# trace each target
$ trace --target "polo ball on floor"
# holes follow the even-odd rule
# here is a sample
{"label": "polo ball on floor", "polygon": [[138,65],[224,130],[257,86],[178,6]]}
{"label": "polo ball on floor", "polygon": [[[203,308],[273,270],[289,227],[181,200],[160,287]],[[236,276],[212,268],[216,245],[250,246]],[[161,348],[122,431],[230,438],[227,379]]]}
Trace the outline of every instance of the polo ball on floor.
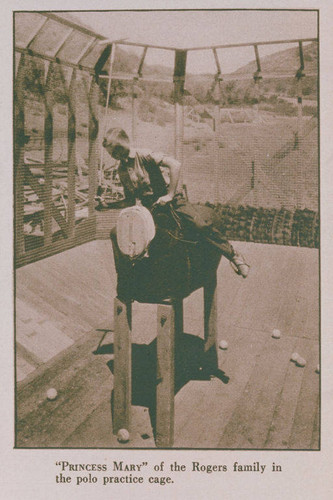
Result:
{"label": "polo ball on floor", "polygon": [[54,388],[49,388],[46,393],[47,399],[51,401],[56,399],[58,394],[56,389]]}
{"label": "polo ball on floor", "polygon": [[225,350],[228,348],[228,345],[227,341],[223,340],[221,342],[220,340],[219,347],[220,349]]}
{"label": "polo ball on floor", "polygon": [[129,433],[127,429],[120,429],[117,434],[117,439],[120,443],[124,443],[128,442],[130,437]]}
{"label": "polo ball on floor", "polygon": [[280,339],[281,337],[281,331],[278,329],[273,329],[272,336],[272,338],[276,339]]}
{"label": "polo ball on floor", "polygon": [[304,367],[306,364],[306,360],[300,356],[299,356],[296,362],[297,366],[302,367]]}

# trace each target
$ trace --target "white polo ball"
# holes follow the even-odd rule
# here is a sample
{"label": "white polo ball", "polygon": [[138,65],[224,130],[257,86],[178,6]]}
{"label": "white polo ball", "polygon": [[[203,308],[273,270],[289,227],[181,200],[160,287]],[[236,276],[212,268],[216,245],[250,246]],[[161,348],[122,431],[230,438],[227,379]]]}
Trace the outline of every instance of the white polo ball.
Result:
{"label": "white polo ball", "polygon": [[273,329],[272,336],[272,338],[276,339],[280,339],[281,337],[281,331],[278,329]]}
{"label": "white polo ball", "polygon": [[120,443],[124,443],[128,442],[130,437],[129,433],[127,429],[120,429],[117,434],[117,439]]}
{"label": "white polo ball", "polygon": [[315,372],[319,374],[320,372],[320,365],[318,364],[315,371],[317,371]]}
{"label": "white polo ball", "polygon": [[219,347],[220,349],[225,350],[228,348],[228,342],[224,340],[222,340],[221,342],[220,340]]}
{"label": "white polo ball", "polygon": [[46,395],[48,400],[52,401],[56,399],[58,394],[56,389],[54,388],[49,388],[47,391]]}
{"label": "white polo ball", "polygon": [[302,367],[304,367],[306,364],[306,360],[300,356],[299,356],[296,362],[297,366]]}
{"label": "white polo ball", "polygon": [[291,359],[290,357],[291,361],[296,362],[296,364],[299,358],[299,354],[296,352],[294,352],[291,357]]}

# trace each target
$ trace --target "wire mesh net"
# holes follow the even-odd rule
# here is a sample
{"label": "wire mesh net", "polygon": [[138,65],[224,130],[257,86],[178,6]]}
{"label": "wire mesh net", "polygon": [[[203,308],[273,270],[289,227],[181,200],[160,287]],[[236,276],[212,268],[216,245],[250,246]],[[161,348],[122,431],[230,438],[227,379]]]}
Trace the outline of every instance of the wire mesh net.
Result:
{"label": "wire mesh net", "polygon": [[[110,202],[122,200],[124,195],[117,173],[117,163],[102,149],[102,140],[107,128],[120,127],[128,133],[135,148],[152,150],[174,156],[182,162],[181,187],[185,186],[189,201],[272,209],[306,209],[318,212],[318,155],[317,80],[318,48],[316,43],[304,44],[303,53],[305,75],[294,76],[299,65],[298,46],[286,46],[275,52],[262,48],[262,72],[276,73],[275,77],[252,79],[259,65],[254,59],[253,48],[232,48],[230,52],[241,50],[244,54],[244,66],[222,79],[220,72],[233,58],[224,50],[189,53],[184,94],[180,100],[176,99],[173,78],[175,52],[117,46],[112,66],[110,62],[111,50],[90,33],[76,31],[40,14],[28,15],[21,14],[16,17],[16,69],[18,104],[18,115],[24,114],[24,132],[28,139],[24,147],[24,170],[30,170],[24,181],[24,235],[39,237],[39,244],[44,244],[44,200],[43,187],[51,173],[50,195],[53,213],[56,209],[62,218],[52,219],[52,237],[64,237],[64,225],[69,223],[68,206],[71,188],[69,179],[74,171],[74,226],[91,216],[88,207],[92,192],[91,183],[99,183],[105,198]],[[93,69],[102,54],[106,54],[98,74],[99,93],[97,107],[93,115],[90,91],[94,78]],[[99,167],[95,180],[91,176],[91,149],[94,141],[93,130],[99,120],[97,151]],[[211,73],[200,73],[199,55],[211,65]],[[51,133],[51,144],[46,148],[46,133]],[[160,64],[156,64],[157,52],[161,53]],[[114,77],[109,84],[110,69]],[[29,34],[29,18],[33,29]],[[22,57],[22,48],[29,49]]]}

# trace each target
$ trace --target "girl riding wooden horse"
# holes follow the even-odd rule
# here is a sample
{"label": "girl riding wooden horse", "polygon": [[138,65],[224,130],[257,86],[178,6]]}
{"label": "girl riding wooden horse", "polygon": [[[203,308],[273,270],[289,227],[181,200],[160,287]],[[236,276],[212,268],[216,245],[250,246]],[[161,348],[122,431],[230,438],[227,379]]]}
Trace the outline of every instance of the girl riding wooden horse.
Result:
{"label": "girl riding wooden horse", "polygon": [[[158,252],[154,254],[154,244],[152,251],[152,255],[163,257],[163,244],[158,246],[158,240],[163,241],[163,230],[176,239],[194,242],[200,241],[205,244],[208,251],[212,250],[213,254],[223,255],[230,261],[235,272],[244,278],[248,275],[249,266],[241,255],[237,253],[218,227],[216,215],[212,208],[197,204],[190,203],[177,193],[177,188],[181,167],[180,162],[170,156],[145,150],[131,150],[129,138],[125,131],[120,128],[111,128],[107,132],[103,141],[103,146],[111,157],[119,161],[118,172],[121,183],[123,187],[126,201],[129,206],[135,205],[138,201],[151,212],[158,232],[162,239],[156,238],[155,249],[158,248]],[[129,274],[128,260],[124,260],[117,243],[115,230],[112,230],[111,237],[113,244],[118,275],[118,295],[121,285],[122,277]],[[164,173],[167,169],[169,176],[169,183]],[[170,245],[165,245],[166,254],[170,249]],[[177,256],[173,256],[173,260],[177,260]]]}

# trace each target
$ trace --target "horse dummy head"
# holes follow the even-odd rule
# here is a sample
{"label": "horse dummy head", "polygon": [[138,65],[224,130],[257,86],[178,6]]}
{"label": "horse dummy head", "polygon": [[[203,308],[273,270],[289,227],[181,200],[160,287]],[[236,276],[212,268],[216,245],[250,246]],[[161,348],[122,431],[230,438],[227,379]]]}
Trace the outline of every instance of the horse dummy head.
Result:
{"label": "horse dummy head", "polygon": [[147,253],[148,248],[156,233],[155,224],[152,216],[148,209],[141,205],[137,205],[123,209],[120,213],[117,222],[116,228],[117,232],[117,240],[118,246],[121,252],[132,260],[138,259],[144,257]]}

